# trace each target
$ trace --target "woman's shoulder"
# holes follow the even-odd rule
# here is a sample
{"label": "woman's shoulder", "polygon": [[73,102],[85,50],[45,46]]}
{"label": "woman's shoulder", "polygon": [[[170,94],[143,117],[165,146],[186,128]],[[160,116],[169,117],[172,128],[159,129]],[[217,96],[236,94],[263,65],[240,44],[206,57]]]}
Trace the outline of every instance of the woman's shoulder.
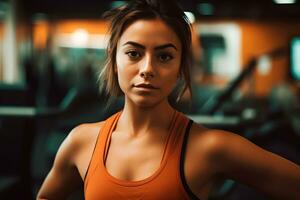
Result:
{"label": "woman's shoulder", "polygon": [[70,165],[68,164],[74,165],[72,164],[78,165],[78,159],[81,160],[82,156],[83,155],[87,154],[85,153],[91,151],[96,143],[98,135],[100,134],[101,129],[103,126],[104,122],[97,122],[95,123],[87,123],[81,124],[73,128],[63,142],[60,147],[57,153],[56,158],[56,162],[54,163],[67,163],[62,165]]}
{"label": "woman's shoulder", "polygon": [[84,151],[88,148],[93,147],[94,147],[95,144],[97,140],[99,134],[101,134],[101,131],[104,126],[105,122],[111,118],[112,116],[102,121],[101,121],[90,123],[85,123],[78,125],[71,130],[66,139],[66,141],[68,141],[69,146],[76,148],[79,152]]}
{"label": "woman's shoulder", "polygon": [[105,121],[99,121],[101,122],[87,123],[81,124],[73,128],[69,134],[68,137],[72,144],[77,146],[78,147],[82,146],[83,145],[89,144],[93,141],[96,141],[97,138],[100,133],[101,129],[103,126]]}
{"label": "woman's shoulder", "polygon": [[229,152],[232,148],[236,149],[238,144],[239,148],[241,144],[249,142],[244,138],[236,133],[235,133],[228,131],[216,129],[213,129],[207,128],[199,124],[193,122],[193,126],[191,128],[190,137],[189,141],[191,141],[191,145],[193,145],[197,151],[204,153],[208,158],[213,159],[219,158],[224,156],[224,154]]}
{"label": "woman's shoulder", "polygon": [[208,128],[202,125],[194,122],[191,128],[191,135],[192,135],[200,142],[212,144],[219,143],[217,144],[223,143],[234,138],[235,137],[237,137],[237,134],[232,132],[223,130],[217,129]]}
{"label": "woman's shoulder", "polygon": [[263,160],[264,157],[267,158],[268,153],[260,147],[256,145],[252,142],[246,138],[236,133],[228,131],[212,129],[205,128],[200,125],[195,123],[191,130],[191,136],[194,137],[189,139],[194,150],[199,159],[203,159],[218,171],[224,171],[225,169],[229,169],[235,166],[243,166],[244,163],[251,163],[254,167],[259,165],[259,159]]}

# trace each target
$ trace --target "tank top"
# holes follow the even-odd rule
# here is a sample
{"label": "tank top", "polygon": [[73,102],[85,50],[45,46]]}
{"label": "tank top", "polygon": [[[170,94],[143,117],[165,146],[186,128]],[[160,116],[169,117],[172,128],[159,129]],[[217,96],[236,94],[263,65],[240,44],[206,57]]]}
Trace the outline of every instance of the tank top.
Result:
{"label": "tank top", "polygon": [[116,113],[105,121],[98,136],[94,151],[84,180],[84,192],[85,200],[167,200],[179,200],[198,199],[189,188],[184,177],[183,166],[188,135],[192,122],[192,121],[176,110],[172,119],[159,168],[150,176],[142,180],[136,181],[128,181],[118,179],[109,174],[105,166],[105,162],[110,143],[111,135],[120,116],[121,112]]}

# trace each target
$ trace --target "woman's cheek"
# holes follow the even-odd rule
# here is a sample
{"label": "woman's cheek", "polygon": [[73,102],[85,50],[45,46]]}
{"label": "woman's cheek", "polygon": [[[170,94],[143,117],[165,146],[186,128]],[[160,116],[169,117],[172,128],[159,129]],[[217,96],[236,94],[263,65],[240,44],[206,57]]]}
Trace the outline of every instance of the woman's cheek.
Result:
{"label": "woman's cheek", "polygon": [[124,65],[124,63],[118,66],[118,77],[119,85],[121,89],[125,94],[126,92],[126,90],[130,89],[131,83],[133,78],[133,74],[129,68],[131,68],[127,65]]}

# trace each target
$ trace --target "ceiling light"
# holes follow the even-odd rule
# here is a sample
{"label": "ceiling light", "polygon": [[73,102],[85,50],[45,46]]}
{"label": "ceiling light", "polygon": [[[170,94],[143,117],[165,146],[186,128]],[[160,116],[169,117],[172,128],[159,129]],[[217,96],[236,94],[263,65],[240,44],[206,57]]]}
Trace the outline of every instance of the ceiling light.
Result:
{"label": "ceiling light", "polygon": [[88,41],[89,37],[89,33],[86,30],[82,29],[79,29],[75,30],[72,34],[72,40],[74,44],[75,45],[79,47],[84,46],[85,46]]}
{"label": "ceiling light", "polygon": [[195,21],[195,15],[191,12],[184,12],[188,19],[189,19],[190,23],[194,23]]}
{"label": "ceiling light", "polygon": [[292,4],[296,3],[297,0],[272,0],[275,2],[273,3],[280,4]]}

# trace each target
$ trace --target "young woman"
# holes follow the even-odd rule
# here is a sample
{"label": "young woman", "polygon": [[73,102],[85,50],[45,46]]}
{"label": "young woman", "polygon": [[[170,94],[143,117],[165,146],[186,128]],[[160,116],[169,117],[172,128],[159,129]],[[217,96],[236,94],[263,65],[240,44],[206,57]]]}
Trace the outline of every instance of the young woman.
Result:
{"label": "young woman", "polygon": [[102,200],[141,199],[145,200],[164,199],[180,200],[185,199],[208,199],[209,194],[215,183],[219,178],[225,177],[233,179],[248,185],[274,199],[300,199],[300,167],[285,159],[264,150],[243,138],[235,134],[219,130],[213,130],[205,128],[199,124],[194,123],[182,114],[171,107],[168,101],[168,97],[179,79],[184,80],[185,84],[181,93],[190,88],[189,76],[191,36],[189,23],[184,14],[175,2],[168,0],[134,0],[124,6],[110,11],[107,15],[111,21],[111,36],[108,49],[108,61],[101,75],[101,79],[105,84],[105,90],[112,96],[125,95],[125,104],[123,109],[103,122],[81,125],[75,128],[64,141],[58,152],[53,166],[42,186],[36,199],[65,199],[72,191],[84,182],[85,200]]}

